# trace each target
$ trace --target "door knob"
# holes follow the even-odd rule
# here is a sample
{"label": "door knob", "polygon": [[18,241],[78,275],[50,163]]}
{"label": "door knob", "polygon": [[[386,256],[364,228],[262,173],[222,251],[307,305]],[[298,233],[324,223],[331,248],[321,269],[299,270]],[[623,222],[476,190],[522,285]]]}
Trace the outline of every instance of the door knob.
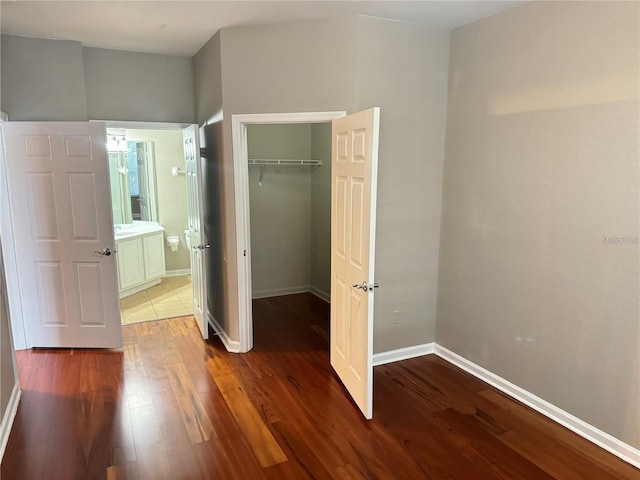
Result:
{"label": "door knob", "polygon": [[352,287],[354,288],[361,289],[366,292],[367,290],[368,292],[368,285],[366,281],[363,281],[362,284],[353,284]]}
{"label": "door knob", "polygon": [[91,254],[95,254],[103,256],[109,256],[113,253],[116,253],[116,250],[111,250],[110,248],[106,247],[101,251],[94,250]]}
{"label": "door knob", "polygon": [[206,244],[195,245],[192,247],[193,249],[202,250],[210,248],[210,244],[208,243]]}
{"label": "door knob", "polygon": [[352,287],[355,288],[361,289],[366,292],[369,291],[373,291],[374,289],[379,287],[378,283],[367,284],[367,282],[363,280],[362,284],[353,284]]}

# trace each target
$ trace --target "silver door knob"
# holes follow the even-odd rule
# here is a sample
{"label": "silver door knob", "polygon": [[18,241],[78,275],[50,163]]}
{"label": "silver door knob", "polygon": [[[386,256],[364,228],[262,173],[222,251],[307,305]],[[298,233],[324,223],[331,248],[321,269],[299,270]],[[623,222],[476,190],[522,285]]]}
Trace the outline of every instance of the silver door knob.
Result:
{"label": "silver door knob", "polygon": [[352,287],[354,288],[361,289],[366,292],[367,290],[368,292],[368,285],[366,281],[363,281],[362,284],[353,284]]}
{"label": "silver door knob", "polygon": [[195,245],[191,248],[198,250],[202,250],[210,248],[210,244],[208,243],[206,244]]}
{"label": "silver door knob", "polygon": [[364,281],[360,284],[353,284],[352,287],[354,288],[361,289],[366,292],[369,291],[373,291],[374,289],[379,287],[378,283],[367,284],[367,283],[368,282]]}
{"label": "silver door knob", "polygon": [[116,253],[116,249],[112,250],[110,248],[106,247],[101,251],[97,251],[95,250],[91,253],[94,254],[104,256],[109,256],[113,253]]}

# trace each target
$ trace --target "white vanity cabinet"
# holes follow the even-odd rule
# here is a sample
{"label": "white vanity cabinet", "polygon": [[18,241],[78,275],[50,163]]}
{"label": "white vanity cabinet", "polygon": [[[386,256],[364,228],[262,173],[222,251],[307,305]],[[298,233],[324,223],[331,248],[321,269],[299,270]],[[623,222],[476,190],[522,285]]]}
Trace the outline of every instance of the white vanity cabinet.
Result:
{"label": "white vanity cabinet", "polygon": [[120,298],[136,293],[159,283],[161,279],[166,273],[164,253],[164,236],[162,231],[127,236],[116,240],[117,260]]}
{"label": "white vanity cabinet", "polygon": [[141,237],[133,238],[116,241],[118,276],[120,293],[145,282],[144,268],[143,263],[144,259],[142,241]]}

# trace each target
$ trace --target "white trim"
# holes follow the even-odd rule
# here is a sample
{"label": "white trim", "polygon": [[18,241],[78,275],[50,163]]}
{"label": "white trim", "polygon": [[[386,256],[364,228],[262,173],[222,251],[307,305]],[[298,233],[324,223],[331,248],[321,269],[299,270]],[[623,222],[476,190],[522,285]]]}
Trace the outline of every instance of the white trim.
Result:
{"label": "white trim", "polygon": [[139,285],[123,290],[119,292],[119,299],[122,299],[152,287],[161,283],[161,277],[154,279],[145,282]]}
{"label": "white trim", "polygon": [[312,294],[328,303],[332,303],[331,302],[330,294],[314,286],[310,286],[309,292]]}
{"label": "white trim", "polygon": [[211,314],[210,312],[207,312],[207,316],[208,322],[217,335],[221,340],[227,351],[231,353],[240,353],[240,342],[233,340],[231,340],[225,331]]}
{"label": "white trim", "polygon": [[18,408],[21,392],[19,382],[15,382],[6,408],[0,423],[0,462],[4,456],[5,451]]}
{"label": "white trim", "polygon": [[25,325],[22,294],[20,290],[18,263],[13,226],[14,222],[8,185],[8,160],[5,155],[6,145],[4,139],[4,133],[0,127],[0,230],[2,234],[2,246],[4,263],[6,292],[9,317],[15,350],[22,350],[30,348]]}
{"label": "white trim", "polygon": [[378,353],[373,355],[373,367],[404,360],[435,353],[435,343],[433,342],[419,345]]}
{"label": "white trim", "polygon": [[233,150],[235,213],[236,235],[237,293],[240,352],[247,352],[253,348],[253,330],[251,300],[251,267],[249,207],[248,166],[247,125],[252,124],[316,123],[324,123],[346,116],[346,111],[333,111],[329,112],[270,113],[264,114],[237,114],[231,116]]}
{"label": "white trim", "polygon": [[193,124],[189,123],[156,122],[132,121],[97,120],[89,120],[89,122],[102,122],[106,124],[106,128],[140,129],[151,130],[182,130]]}
{"label": "white trim", "polygon": [[501,391],[565,427],[634,466],[640,469],[640,450],[629,445],[535,395],[455,353],[435,343],[435,354]]}
{"label": "white trim", "polygon": [[277,289],[257,291],[253,290],[252,293],[252,298],[255,299],[267,298],[295,294],[306,293],[311,292],[311,287],[308,285],[301,286]]}
{"label": "white trim", "polygon": [[177,276],[190,275],[191,273],[191,269],[180,269],[178,270],[174,270],[166,271],[164,277],[172,277]]}

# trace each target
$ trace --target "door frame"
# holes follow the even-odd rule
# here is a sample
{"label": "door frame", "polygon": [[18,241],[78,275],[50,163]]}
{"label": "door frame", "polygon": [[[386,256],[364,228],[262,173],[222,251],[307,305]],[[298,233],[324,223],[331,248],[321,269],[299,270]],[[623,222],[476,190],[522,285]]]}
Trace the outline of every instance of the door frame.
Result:
{"label": "door frame", "polygon": [[239,332],[239,352],[249,352],[253,347],[253,331],[252,308],[250,232],[248,151],[247,140],[247,126],[258,124],[298,124],[327,123],[347,115],[346,111],[326,111],[322,112],[244,114],[231,115],[232,133],[235,205],[237,279]]}

